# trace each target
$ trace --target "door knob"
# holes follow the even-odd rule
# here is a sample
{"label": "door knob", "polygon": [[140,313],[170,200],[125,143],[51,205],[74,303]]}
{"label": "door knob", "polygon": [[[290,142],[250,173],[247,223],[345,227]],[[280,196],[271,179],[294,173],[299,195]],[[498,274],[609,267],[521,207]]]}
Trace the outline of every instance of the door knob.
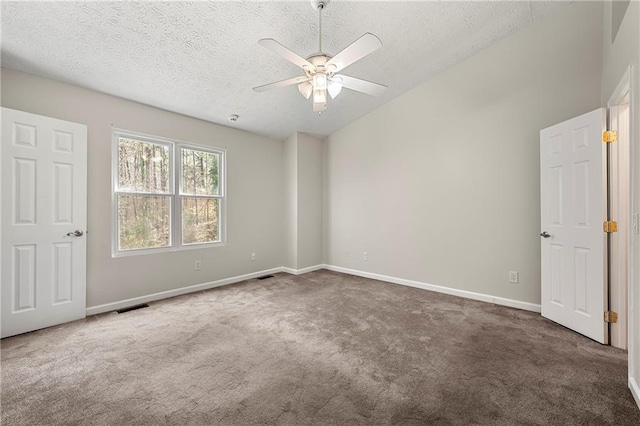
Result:
{"label": "door knob", "polygon": [[75,231],[67,233],[67,234],[65,235],[70,236],[80,237],[84,235],[84,232],[81,230],[75,230]]}
{"label": "door knob", "polygon": [[544,238],[550,238],[551,236],[547,231],[543,231],[540,235]]}

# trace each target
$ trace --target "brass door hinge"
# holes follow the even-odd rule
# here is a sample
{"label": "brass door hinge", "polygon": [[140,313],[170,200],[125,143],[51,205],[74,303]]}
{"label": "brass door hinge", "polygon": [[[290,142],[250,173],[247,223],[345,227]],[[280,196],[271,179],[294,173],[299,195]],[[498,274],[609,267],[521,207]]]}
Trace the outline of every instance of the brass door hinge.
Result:
{"label": "brass door hinge", "polygon": [[613,130],[609,131],[607,131],[603,132],[603,142],[605,143],[609,143],[617,141],[617,131]]}
{"label": "brass door hinge", "polygon": [[612,233],[617,232],[618,228],[617,222],[615,221],[605,221],[603,224],[603,231],[606,233]]}
{"label": "brass door hinge", "polygon": [[610,311],[605,311],[604,314],[604,322],[609,323],[617,323],[618,318],[618,314],[616,312]]}

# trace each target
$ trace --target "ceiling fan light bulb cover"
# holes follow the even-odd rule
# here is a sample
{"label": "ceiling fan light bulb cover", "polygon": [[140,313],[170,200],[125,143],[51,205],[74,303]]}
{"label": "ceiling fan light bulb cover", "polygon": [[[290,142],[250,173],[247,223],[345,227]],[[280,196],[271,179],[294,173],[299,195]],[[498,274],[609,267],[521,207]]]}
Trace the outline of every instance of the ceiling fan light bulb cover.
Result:
{"label": "ceiling fan light bulb cover", "polygon": [[301,94],[307,99],[309,99],[313,91],[313,85],[309,82],[304,82],[300,84],[299,83],[298,88]]}
{"label": "ceiling fan light bulb cover", "polygon": [[328,92],[332,99],[335,99],[340,93],[342,89],[342,84],[338,82],[334,81],[329,81],[328,84]]}
{"label": "ceiling fan light bulb cover", "polygon": [[325,90],[327,87],[327,78],[326,74],[322,72],[319,72],[314,75],[313,80],[313,85],[314,89],[319,90]]}
{"label": "ceiling fan light bulb cover", "polygon": [[317,89],[313,91],[313,102],[314,104],[319,103],[326,103],[327,99],[326,94],[326,90],[319,90]]}

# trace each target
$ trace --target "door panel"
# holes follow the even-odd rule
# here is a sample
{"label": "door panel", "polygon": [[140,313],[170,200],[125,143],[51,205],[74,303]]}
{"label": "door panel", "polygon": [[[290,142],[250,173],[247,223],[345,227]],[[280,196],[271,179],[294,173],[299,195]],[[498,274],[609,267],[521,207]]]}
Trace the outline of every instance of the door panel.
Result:
{"label": "door panel", "polygon": [[35,296],[36,292],[35,283],[35,273],[36,245],[21,245],[13,247],[13,271],[11,271],[12,279],[12,290],[14,297],[12,297],[14,303],[12,310],[16,312],[35,309],[36,305]]}
{"label": "door panel", "polygon": [[1,228],[2,238],[1,246],[2,260],[0,272],[2,301],[2,321],[1,336],[5,337],[85,317],[86,307],[86,237],[69,236],[69,232],[86,229],[86,163],[87,135],[86,126],[14,110],[2,108],[1,188],[2,192]]}
{"label": "door panel", "polygon": [[53,194],[54,206],[53,211],[55,224],[73,224],[73,165],[65,163],[54,163],[54,173]]}
{"label": "door panel", "polygon": [[541,231],[549,233],[548,238],[541,238],[542,272],[542,315],[602,343],[607,343],[607,328],[602,318],[607,305],[606,294],[606,266],[605,249],[606,235],[602,230],[606,204],[605,195],[602,132],[605,125],[605,109],[600,109],[551,127],[541,131]]}

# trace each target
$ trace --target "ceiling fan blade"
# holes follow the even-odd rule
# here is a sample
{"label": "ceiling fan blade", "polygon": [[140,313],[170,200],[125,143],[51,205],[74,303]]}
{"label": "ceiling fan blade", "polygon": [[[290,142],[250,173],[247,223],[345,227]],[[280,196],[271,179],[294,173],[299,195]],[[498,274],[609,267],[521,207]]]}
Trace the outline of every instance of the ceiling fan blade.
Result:
{"label": "ceiling fan blade", "polygon": [[287,60],[297,65],[302,68],[310,68],[312,71],[315,67],[308,61],[295,53],[275,40],[270,38],[258,40],[259,44],[268,49],[278,54]]}
{"label": "ceiling fan blade", "polygon": [[252,89],[257,92],[262,92],[273,89],[278,88],[284,87],[301,83],[306,81],[310,81],[312,79],[304,75],[302,76],[291,78],[288,79],[255,87]]}
{"label": "ceiling fan blade", "polygon": [[371,33],[366,33],[350,45],[330,59],[326,65],[328,69],[330,65],[336,66],[334,72],[337,72],[341,70],[378,49],[382,46],[380,39]]}
{"label": "ceiling fan blade", "polygon": [[341,83],[343,87],[360,92],[374,96],[380,96],[387,88],[387,86],[381,84],[375,83],[360,79],[343,75],[337,75],[332,78]]}

